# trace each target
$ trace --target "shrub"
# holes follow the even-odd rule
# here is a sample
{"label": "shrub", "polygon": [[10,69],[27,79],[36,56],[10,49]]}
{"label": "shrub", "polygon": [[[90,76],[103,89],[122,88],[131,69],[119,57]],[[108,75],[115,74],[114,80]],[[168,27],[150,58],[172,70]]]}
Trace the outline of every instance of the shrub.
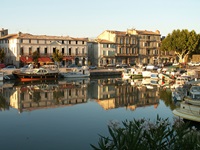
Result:
{"label": "shrub", "polygon": [[128,121],[128,120],[122,122],[122,125],[115,123],[111,123],[108,127],[110,137],[106,137],[99,134],[100,137],[98,143],[98,147],[91,144],[91,147],[96,150],[152,150],[189,150],[187,149],[193,150],[200,149],[200,144],[199,139],[200,135],[195,128],[190,128],[189,123],[185,123],[179,120],[175,120],[173,125],[170,124],[168,119],[161,119],[158,115],[156,120],[154,124],[148,120],[144,120],[146,119]]}

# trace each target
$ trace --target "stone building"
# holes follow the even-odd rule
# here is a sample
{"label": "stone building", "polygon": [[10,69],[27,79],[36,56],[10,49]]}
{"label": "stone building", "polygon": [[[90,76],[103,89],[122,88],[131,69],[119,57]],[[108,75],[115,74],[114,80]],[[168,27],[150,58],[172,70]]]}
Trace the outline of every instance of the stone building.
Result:
{"label": "stone building", "polygon": [[7,29],[4,29],[0,30],[0,48],[2,48],[6,54],[4,61],[5,64],[12,64],[18,66],[16,67],[20,67],[26,64],[33,63],[32,56],[33,52],[37,51],[40,55],[40,58],[38,59],[39,65],[47,64],[49,63],[53,63],[52,54],[56,52],[56,50],[60,50],[58,51],[63,54],[63,59],[61,63],[62,66],[68,66],[69,64],[86,65],[88,60],[87,55],[88,51],[87,47],[87,43],[88,39],[86,38],[75,38],[67,36],[56,36],[38,35],[34,35],[27,33],[23,33],[19,32],[18,34],[8,34],[8,30]]}

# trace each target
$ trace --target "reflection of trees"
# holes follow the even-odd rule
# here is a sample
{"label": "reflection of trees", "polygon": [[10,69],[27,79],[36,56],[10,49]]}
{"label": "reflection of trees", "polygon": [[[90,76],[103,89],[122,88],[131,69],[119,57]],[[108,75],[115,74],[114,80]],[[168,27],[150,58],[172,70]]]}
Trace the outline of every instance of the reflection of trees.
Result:
{"label": "reflection of trees", "polygon": [[159,91],[160,95],[160,99],[164,101],[165,105],[170,107],[171,110],[174,110],[176,107],[172,99],[172,94],[171,90],[161,89]]}
{"label": "reflection of trees", "polygon": [[41,99],[40,92],[33,92],[33,98],[32,98],[34,102],[38,103]]}
{"label": "reflection of trees", "polygon": [[59,104],[59,99],[63,98],[64,97],[63,92],[63,91],[58,90],[57,88],[53,93],[53,97],[55,100],[55,104]]}
{"label": "reflection of trees", "polygon": [[0,110],[8,110],[9,108],[9,104],[6,100],[2,94],[0,94]]}

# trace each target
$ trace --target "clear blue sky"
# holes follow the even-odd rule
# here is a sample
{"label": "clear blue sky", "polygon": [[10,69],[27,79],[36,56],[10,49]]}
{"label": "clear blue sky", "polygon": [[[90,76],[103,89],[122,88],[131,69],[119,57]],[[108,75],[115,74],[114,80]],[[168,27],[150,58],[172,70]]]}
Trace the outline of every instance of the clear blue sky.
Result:
{"label": "clear blue sky", "polygon": [[200,0],[1,0],[0,5],[0,28],[5,28],[9,29],[9,33],[16,33],[20,31],[24,33],[28,33],[40,35],[54,35],[63,36],[68,35],[72,37],[96,37],[105,30],[113,30],[126,31],[127,28],[135,28],[139,30],[149,30],[154,31],[158,29],[161,33],[164,36],[176,29],[183,29],[194,30],[198,33],[200,33]]}

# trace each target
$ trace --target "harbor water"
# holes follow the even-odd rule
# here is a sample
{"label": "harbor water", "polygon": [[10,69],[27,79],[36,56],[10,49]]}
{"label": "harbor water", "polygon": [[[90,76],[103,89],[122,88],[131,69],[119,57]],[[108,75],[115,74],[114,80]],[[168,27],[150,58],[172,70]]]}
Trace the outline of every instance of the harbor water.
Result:
{"label": "harbor water", "polygon": [[121,123],[121,122],[126,120],[141,119],[145,118],[154,121],[158,116],[162,118],[168,118],[170,122],[173,122],[174,117],[172,110],[176,107],[171,99],[171,94],[169,90],[155,84],[147,85],[142,84],[142,79],[132,80],[123,80],[120,78],[108,78],[94,79],[87,78],[83,79],[63,79],[58,81],[46,82],[9,82],[2,84],[1,89],[0,120],[1,118],[0,129],[0,133],[1,149],[6,150],[20,149],[21,150],[39,150],[37,149],[48,150],[62,149],[71,150],[87,150],[92,149],[90,144],[96,145],[99,139],[99,135],[108,136],[108,126],[112,121]]}

